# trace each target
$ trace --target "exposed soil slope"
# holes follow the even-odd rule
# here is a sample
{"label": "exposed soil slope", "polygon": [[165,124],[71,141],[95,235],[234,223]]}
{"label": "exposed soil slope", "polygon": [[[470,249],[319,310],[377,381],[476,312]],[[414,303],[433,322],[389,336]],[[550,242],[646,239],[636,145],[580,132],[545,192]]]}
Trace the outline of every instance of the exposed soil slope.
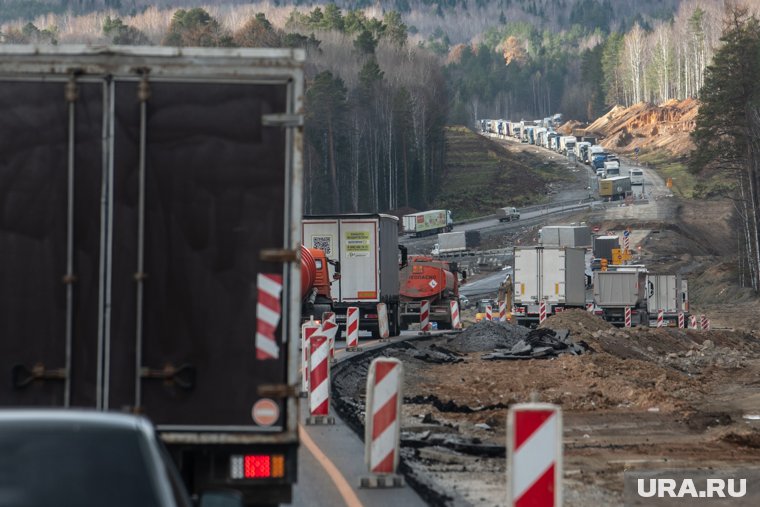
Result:
{"label": "exposed soil slope", "polygon": [[607,113],[599,118],[586,128],[587,133],[601,138],[600,144],[617,152],[632,153],[637,147],[643,152],[666,150],[675,157],[685,156],[694,148],[689,135],[694,128],[698,109],[698,102],[692,98],[679,101],[674,99],[659,105],[641,102],[628,107],[616,106]]}

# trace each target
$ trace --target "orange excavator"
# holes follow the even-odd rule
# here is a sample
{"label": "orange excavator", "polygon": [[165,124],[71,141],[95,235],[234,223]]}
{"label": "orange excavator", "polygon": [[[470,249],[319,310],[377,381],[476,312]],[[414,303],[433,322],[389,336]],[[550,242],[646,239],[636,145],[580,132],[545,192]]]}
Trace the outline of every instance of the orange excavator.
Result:
{"label": "orange excavator", "polygon": [[458,263],[438,259],[428,256],[409,256],[408,265],[400,271],[400,301],[402,328],[407,329],[411,323],[419,323],[420,315],[420,302],[427,299],[430,303],[430,322],[436,322],[439,329],[451,329],[450,301],[454,300],[458,301],[459,296]]}

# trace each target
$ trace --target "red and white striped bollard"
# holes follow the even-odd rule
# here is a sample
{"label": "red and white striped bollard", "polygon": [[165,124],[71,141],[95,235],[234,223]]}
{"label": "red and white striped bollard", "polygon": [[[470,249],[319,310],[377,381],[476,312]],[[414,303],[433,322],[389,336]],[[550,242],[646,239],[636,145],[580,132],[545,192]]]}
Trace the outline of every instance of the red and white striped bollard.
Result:
{"label": "red and white striped bollard", "polygon": [[657,327],[663,327],[664,323],[664,312],[661,308],[659,311],[658,309],[657,320]]}
{"label": "red and white striped bollard", "polygon": [[451,300],[450,303],[450,307],[451,325],[452,329],[461,329],[462,327],[459,311],[459,306],[457,300]]}
{"label": "red and white striped bollard", "polygon": [[586,303],[586,308],[587,312],[593,312],[594,308],[594,303]]}
{"label": "red and white striped bollard", "polygon": [[365,460],[371,476],[361,478],[360,487],[399,487],[404,485],[403,478],[396,474],[399,458],[400,421],[402,400],[403,368],[401,361],[395,358],[380,357],[373,360],[368,373],[366,390],[367,396],[365,434]]}
{"label": "red and white striped bollard", "polygon": [[691,315],[690,318],[690,326],[688,326],[692,329],[698,329],[697,320],[697,319],[696,315]]}
{"label": "red and white striped bollard", "polygon": [[388,315],[387,307],[385,303],[378,303],[377,305],[378,323],[380,340],[383,341],[388,340],[390,335]]}
{"label": "red and white striped bollard", "polygon": [[355,351],[360,350],[358,346],[359,334],[359,320],[360,316],[358,307],[347,307],[346,342],[346,351]]}
{"label": "red and white striped bollard", "polygon": [[703,314],[701,314],[700,319],[700,327],[702,331],[707,331],[708,329],[708,324],[706,316]]}
{"label": "red and white striped bollard", "polygon": [[302,358],[303,360],[301,369],[302,377],[302,397],[306,397],[308,394],[309,378],[309,360],[310,338],[320,328],[320,324],[316,323],[312,318],[307,322],[302,325],[302,330],[301,334],[302,340],[301,347],[302,345]]}
{"label": "red and white striped bollard", "polygon": [[309,416],[306,420],[306,424],[334,424],[334,418],[329,416],[330,394],[329,390],[330,376],[329,345],[329,340],[325,335],[317,332],[310,339],[310,345],[309,372],[310,376],[309,387]]}
{"label": "red and white striped bollard", "polygon": [[562,479],[563,475],[562,464],[562,416],[560,408],[555,405],[539,403],[516,404],[509,408],[507,430],[508,487],[507,502],[508,507],[547,506],[562,506]]}
{"label": "red and white striped bollard", "polygon": [[499,307],[499,321],[504,322],[508,321],[507,320],[507,314],[506,301],[502,300],[498,301]]}
{"label": "red and white striped bollard", "polygon": [[627,329],[632,327],[632,312],[630,307],[626,305],[624,312],[624,325]]}
{"label": "red and white striped bollard", "polygon": [[679,312],[678,315],[678,327],[681,329],[685,328],[685,316],[683,312]]}
{"label": "red and white striped bollard", "polygon": [[485,308],[485,316],[486,320],[491,321],[493,320],[493,310],[491,305],[487,305]]}
{"label": "red and white striped bollard", "polygon": [[547,313],[546,302],[542,300],[539,304],[539,323],[543,323],[547,318]]}
{"label": "red and white striped bollard", "polygon": [[420,303],[420,334],[425,334],[430,332],[430,304],[428,300],[422,300]]}

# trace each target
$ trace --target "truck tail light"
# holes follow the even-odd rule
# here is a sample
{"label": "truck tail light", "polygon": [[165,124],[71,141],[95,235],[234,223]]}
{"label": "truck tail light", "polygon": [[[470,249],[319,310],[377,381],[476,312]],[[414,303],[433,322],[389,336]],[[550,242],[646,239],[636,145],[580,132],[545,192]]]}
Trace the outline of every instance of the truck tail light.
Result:
{"label": "truck tail light", "polygon": [[558,306],[554,308],[554,312],[556,313],[560,313],[560,312],[564,311],[564,307]]}
{"label": "truck tail light", "polygon": [[603,315],[603,310],[594,310],[594,314],[599,316]]}
{"label": "truck tail light", "polygon": [[515,307],[515,313],[519,313],[524,314],[525,312],[525,308],[523,307]]}
{"label": "truck tail light", "polygon": [[277,454],[275,455],[239,455],[231,456],[230,461],[230,479],[257,479],[280,478],[284,477],[285,471],[285,460],[284,455]]}
{"label": "truck tail light", "polygon": [[367,314],[366,313],[365,318],[370,319],[377,319],[378,317],[378,315],[376,314]]}

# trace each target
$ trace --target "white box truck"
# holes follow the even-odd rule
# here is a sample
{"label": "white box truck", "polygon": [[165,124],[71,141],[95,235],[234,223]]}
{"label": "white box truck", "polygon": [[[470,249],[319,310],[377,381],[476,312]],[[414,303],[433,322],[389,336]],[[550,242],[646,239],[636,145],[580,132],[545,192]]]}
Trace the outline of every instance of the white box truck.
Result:
{"label": "white box truck", "polygon": [[[360,330],[369,331],[374,337],[378,332],[377,303],[384,302],[387,306],[391,336],[399,335],[399,268],[398,220],[395,216],[380,214],[351,214],[338,215],[305,216],[302,221],[302,236],[305,247],[323,250],[327,258],[339,264],[330,264],[329,279],[334,281],[331,285],[331,292],[337,324],[345,326],[347,308],[352,305],[360,308]],[[335,274],[337,269],[341,275],[335,280]]]}
{"label": "white box truck", "polygon": [[678,326],[678,313],[684,312],[688,320],[688,282],[679,275],[669,274],[656,274],[648,273],[646,281],[646,297],[647,309],[650,319],[656,319],[659,311],[663,310],[663,317],[668,326]]}
{"label": "white box truck", "polygon": [[518,324],[532,327],[539,323],[539,306],[541,301],[545,302],[547,317],[571,307],[584,308],[586,300],[585,249],[581,248],[547,247],[543,246],[514,247],[514,274],[513,293],[514,315]]}
{"label": "white box truck", "polygon": [[453,220],[450,210],[431,210],[403,216],[403,229],[404,233],[412,235],[414,237],[418,237],[453,231]]}

